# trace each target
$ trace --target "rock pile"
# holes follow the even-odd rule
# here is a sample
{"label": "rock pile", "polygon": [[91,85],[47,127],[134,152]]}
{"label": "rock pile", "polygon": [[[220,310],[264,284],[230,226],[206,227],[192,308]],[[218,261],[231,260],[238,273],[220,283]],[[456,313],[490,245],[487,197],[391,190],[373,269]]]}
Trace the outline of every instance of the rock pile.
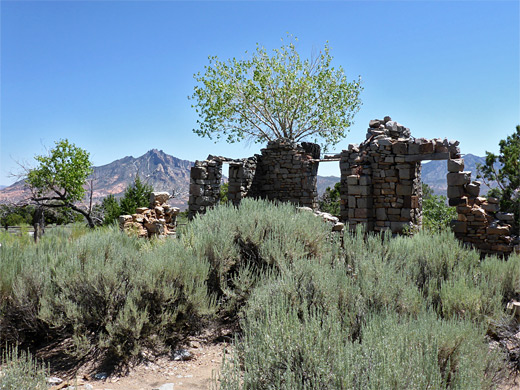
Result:
{"label": "rock pile", "polygon": [[334,232],[340,232],[344,230],[345,224],[339,221],[339,218],[336,217],[329,213],[323,212],[318,210],[314,210],[308,207],[298,207],[296,208],[300,211],[305,211],[314,213],[314,215],[320,218],[325,222],[331,225],[331,230]]}
{"label": "rock pile", "polygon": [[134,232],[140,237],[165,236],[171,236],[176,234],[176,219],[180,209],[176,207],[172,207],[166,203],[170,198],[170,194],[166,192],[152,192],[150,199],[150,208],[145,207],[137,208],[136,213],[132,215],[123,215],[119,216],[119,225],[121,230],[128,232]]}
{"label": "rock pile", "polygon": [[368,140],[372,137],[390,137],[395,139],[400,138],[409,138],[411,135],[410,129],[404,126],[397,122],[393,121],[389,116],[385,116],[383,120],[377,119],[371,120],[369,123],[369,127],[367,133],[366,139]]}
{"label": "rock pile", "polygon": [[456,236],[464,242],[478,249],[483,253],[501,253],[507,255],[514,250],[520,253],[520,244],[518,238],[513,231],[514,214],[500,212],[497,198],[490,197],[486,198],[479,196],[481,182],[477,181],[471,181],[471,172],[464,170],[464,159],[458,159],[448,160],[448,172],[447,177],[449,205],[456,206],[458,221],[452,221],[452,228]]}

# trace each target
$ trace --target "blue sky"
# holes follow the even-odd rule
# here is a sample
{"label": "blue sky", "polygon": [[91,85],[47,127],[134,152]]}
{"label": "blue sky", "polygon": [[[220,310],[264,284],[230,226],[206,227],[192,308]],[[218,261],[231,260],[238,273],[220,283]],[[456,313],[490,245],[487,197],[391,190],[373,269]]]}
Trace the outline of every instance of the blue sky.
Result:
{"label": "blue sky", "polygon": [[[237,158],[249,156],[259,151],[261,145],[215,143],[191,133],[198,118],[187,97],[192,94],[195,83],[192,75],[208,64],[207,56],[247,58],[244,52],[253,50],[257,42],[269,49],[279,47],[287,32],[297,36],[300,55],[306,57],[329,41],[335,66],[342,65],[350,81],[360,75],[363,81],[362,106],[346,139],[332,149],[337,151],[364,140],[369,119],[388,115],[410,128],[415,137],[460,139],[462,152],[483,155],[485,150],[498,151],[498,141],[509,135],[520,122],[519,61],[520,12],[518,1],[414,1],[274,2],[86,1],[0,1],[1,23],[1,104],[0,185],[13,183],[9,173],[20,171],[15,161],[32,164],[34,155],[45,153],[58,139],[66,138],[90,152],[94,165],[102,165],[129,155],[137,157],[154,147],[186,160],[204,159],[209,153]],[[320,175],[340,174],[336,164],[328,163],[320,167]]]}

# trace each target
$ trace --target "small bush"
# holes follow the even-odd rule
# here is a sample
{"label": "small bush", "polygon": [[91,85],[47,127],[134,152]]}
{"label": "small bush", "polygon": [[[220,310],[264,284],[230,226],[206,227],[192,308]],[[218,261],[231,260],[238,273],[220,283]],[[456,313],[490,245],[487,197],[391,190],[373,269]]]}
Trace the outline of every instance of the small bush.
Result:
{"label": "small bush", "polygon": [[36,390],[44,390],[48,389],[46,379],[48,375],[48,371],[43,364],[38,363],[29,352],[19,351],[17,347],[8,347],[1,356],[0,365],[0,390],[23,390],[27,389]]}

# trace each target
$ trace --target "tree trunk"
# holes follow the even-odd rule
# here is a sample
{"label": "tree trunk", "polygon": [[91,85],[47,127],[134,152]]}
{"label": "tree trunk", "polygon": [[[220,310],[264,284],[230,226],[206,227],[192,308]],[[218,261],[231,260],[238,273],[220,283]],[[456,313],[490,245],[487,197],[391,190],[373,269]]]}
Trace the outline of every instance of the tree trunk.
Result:
{"label": "tree trunk", "polygon": [[89,228],[93,229],[94,227],[95,229],[95,224],[89,212],[87,212],[79,208],[72,204],[68,204],[67,206],[69,207],[73,210],[83,215],[87,221]]}
{"label": "tree trunk", "polygon": [[44,233],[45,225],[45,223],[44,212],[42,207],[38,207],[35,212],[33,219],[34,236],[33,234],[33,237],[36,244],[39,240]]}

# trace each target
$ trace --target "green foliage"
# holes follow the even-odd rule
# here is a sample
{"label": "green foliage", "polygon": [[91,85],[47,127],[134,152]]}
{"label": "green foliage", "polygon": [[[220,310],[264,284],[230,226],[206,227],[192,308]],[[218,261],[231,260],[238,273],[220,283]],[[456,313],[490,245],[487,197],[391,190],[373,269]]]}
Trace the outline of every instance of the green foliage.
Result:
{"label": "green foliage", "polygon": [[246,198],[242,200],[240,207],[236,208],[228,203],[212,210],[202,216],[198,216],[188,225],[181,238],[187,248],[192,248],[196,254],[210,262],[210,277],[208,283],[211,291],[217,294],[220,300],[222,313],[234,317],[239,309],[247,300],[251,290],[261,279],[264,273],[279,270],[283,265],[301,258],[306,258],[316,261],[321,258],[330,258],[335,251],[336,242],[330,239],[330,227],[311,213],[297,211],[292,204],[275,204],[262,200],[254,200]]}
{"label": "green foliage", "polygon": [[63,202],[73,203],[82,200],[85,195],[85,190],[83,187],[88,177],[92,172],[92,164],[89,158],[89,153],[71,143],[65,139],[56,142],[55,148],[51,149],[48,156],[41,155],[34,157],[39,164],[39,167],[29,170],[27,177],[27,184],[36,191],[37,196],[45,196],[49,193],[57,194]]}
{"label": "green foliage", "polygon": [[103,222],[104,225],[108,225],[114,223],[117,219],[122,213],[120,205],[118,201],[113,194],[111,194],[103,199],[101,206],[104,215]]}
{"label": "green foliage", "polygon": [[0,225],[6,228],[9,226],[17,226],[25,224],[31,224],[33,216],[34,208],[30,206],[20,207],[12,205],[2,204],[0,207]]}
{"label": "green foliage", "polygon": [[329,187],[326,188],[325,192],[319,200],[319,208],[321,211],[329,213],[337,217],[341,216],[340,215],[340,201],[341,197],[340,192],[340,182],[337,182],[332,189]]}
{"label": "green foliage", "polygon": [[502,321],[506,301],[520,295],[520,256],[512,255],[507,263],[492,256],[481,261],[478,253],[463,248],[448,230],[438,233],[423,231],[411,237],[398,237],[366,235],[361,232],[345,236],[345,261],[332,260],[322,261],[295,260],[271,274],[254,288],[241,315],[243,333],[234,343],[235,352],[225,360],[222,389],[323,389],[350,388],[354,389],[405,388],[493,388],[499,379],[503,356],[497,351],[490,351],[485,338],[489,324]]}
{"label": "green foliage", "polygon": [[224,137],[230,144],[249,137],[259,143],[280,138],[285,138],[297,141],[305,139],[314,140],[323,139],[323,146],[338,143],[345,135],[351,125],[354,114],[358,111],[361,104],[359,97],[361,90],[360,79],[348,82],[342,67],[333,68],[328,43],[315,58],[302,60],[296,49],[295,43],[292,41],[278,49],[274,49],[271,55],[257,43],[256,49],[249,59],[244,60],[233,58],[227,61],[221,61],[215,56],[210,56],[204,74],[197,73],[194,77],[198,84],[195,88],[191,99],[195,100],[194,106],[201,119],[198,123],[200,127],[193,131],[200,136],[219,139]]}
{"label": "green foliage", "polygon": [[63,235],[55,228],[36,245],[28,243],[2,242],[2,261],[0,265],[0,341],[35,343],[50,339],[61,340],[71,338],[74,349],[64,351],[79,358],[95,353],[122,361],[134,359],[145,348],[161,348],[175,345],[186,333],[198,328],[201,316],[211,314],[214,310],[205,282],[207,278],[209,265],[175,241],[144,243],[111,227],[100,229],[71,240],[69,235]]}
{"label": "green foliage", "polygon": [[0,363],[0,389],[5,390],[20,390],[24,389],[39,390],[45,390],[48,388],[46,380],[49,371],[44,366],[36,361],[29,352],[21,351],[16,347],[8,347],[1,356]]}
{"label": "green foliage", "polygon": [[227,183],[222,183],[220,187],[220,191],[219,196],[220,204],[226,204],[228,201],[229,183],[225,182]]}
{"label": "green foliage", "polygon": [[422,205],[423,227],[432,230],[440,230],[449,228],[451,221],[457,218],[457,213],[454,207],[448,206],[446,197],[433,194],[433,191],[427,184],[423,183],[423,196]]}
{"label": "green foliage", "polygon": [[[496,155],[490,152],[486,152],[486,161],[485,165],[477,164],[478,173],[477,178],[482,178],[488,182],[496,182],[499,187],[493,188],[488,192],[488,196],[497,197],[500,201],[500,207],[503,212],[511,212],[515,214],[515,220],[516,226],[520,226],[520,129],[520,125],[518,125],[515,132],[504,140],[500,140],[499,144],[500,148],[500,153]],[[494,165],[498,161],[501,165],[497,172]]]}
{"label": "green foliage", "polygon": [[464,248],[449,231],[421,231],[411,237],[367,234],[361,231],[345,234],[342,249],[336,234],[331,234],[330,227],[311,213],[297,211],[293,205],[243,199],[240,207],[221,205],[196,218],[186,226],[179,240],[149,241],[127,236],[113,226],[87,232],[85,228],[54,228],[36,245],[27,237],[16,237],[0,231],[2,259],[0,263],[0,345],[20,343],[36,345],[43,340],[73,340],[67,352],[77,357],[97,355],[121,361],[138,357],[144,348],[163,352],[216,314],[219,322],[237,321],[241,331],[234,342],[232,355],[226,358],[221,389],[312,389],[447,388],[456,389],[490,388],[497,378],[502,356],[488,347],[486,333],[499,337],[509,328],[499,325],[506,322],[505,305],[511,299],[520,300],[520,255],[512,254],[506,262],[491,256],[481,260],[478,252]]}
{"label": "green foliage", "polygon": [[150,195],[153,190],[152,186],[143,182],[137,174],[133,183],[129,185],[125,191],[124,196],[120,200],[119,205],[121,214],[128,215],[135,214],[137,207],[148,207],[150,202]]}

